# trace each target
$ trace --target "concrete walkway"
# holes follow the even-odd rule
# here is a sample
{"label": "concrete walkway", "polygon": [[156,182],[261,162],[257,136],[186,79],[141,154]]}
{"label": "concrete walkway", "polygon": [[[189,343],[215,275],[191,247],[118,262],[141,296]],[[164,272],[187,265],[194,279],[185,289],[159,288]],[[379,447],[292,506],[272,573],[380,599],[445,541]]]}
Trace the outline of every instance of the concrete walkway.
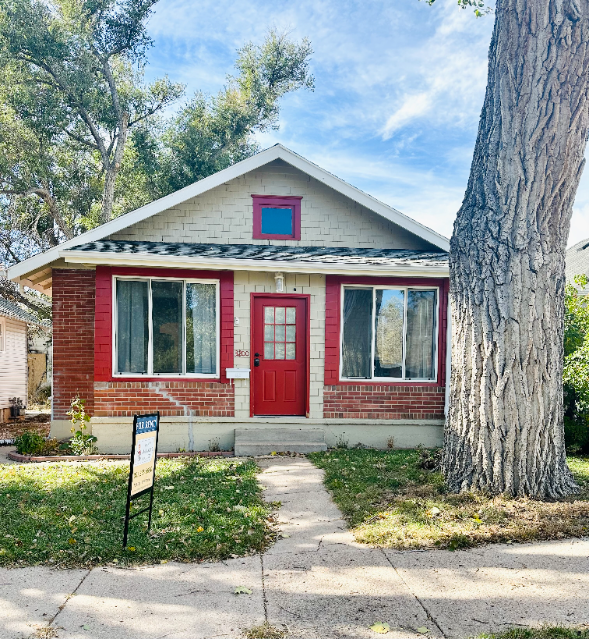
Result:
{"label": "concrete walkway", "polygon": [[[283,536],[266,554],[212,564],[168,564],[133,569],[99,568],[91,570],[58,571],[45,568],[0,570],[0,639],[22,639],[30,637],[37,627],[52,626],[60,639],[239,639],[243,630],[266,621],[288,632],[292,639],[349,639],[379,637],[367,627],[380,620],[390,624],[390,639],[413,639],[424,636],[433,637],[465,637],[518,625],[536,625],[545,622],[565,624],[589,624],[589,539],[522,545],[497,545],[465,552],[403,552],[372,549],[356,544],[322,484],[322,472],[303,458],[260,459],[266,500],[282,502],[279,514]],[[233,595],[237,585],[252,589],[252,595]]]}

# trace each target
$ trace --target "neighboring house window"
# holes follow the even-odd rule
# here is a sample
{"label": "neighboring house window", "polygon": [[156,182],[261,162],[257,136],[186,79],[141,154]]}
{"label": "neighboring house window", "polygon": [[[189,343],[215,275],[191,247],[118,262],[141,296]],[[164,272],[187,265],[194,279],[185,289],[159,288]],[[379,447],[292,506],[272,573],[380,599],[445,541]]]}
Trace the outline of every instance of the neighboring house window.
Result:
{"label": "neighboring house window", "polygon": [[301,197],[289,196],[272,196],[252,195],[253,201],[253,239],[282,239],[301,240]]}
{"label": "neighboring house window", "polygon": [[0,317],[0,352],[1,352],[5,351],[6,331],[6,321],[4,317]]}
{"label": "neighboring house window", "polygon": [[358,379],[431,381],[436,379],[438,294],[437,289],[375,287],[347,287],[343,288],[342,308],[341,379]]}
{"label": "neighboring house window", "polygon": [[175,279],[135,278],[115,278],[115,337],[114,372],[119,375],[181,375],[205,377],[217,377],[219,369],[219,286],[216,280],[199,281]]}

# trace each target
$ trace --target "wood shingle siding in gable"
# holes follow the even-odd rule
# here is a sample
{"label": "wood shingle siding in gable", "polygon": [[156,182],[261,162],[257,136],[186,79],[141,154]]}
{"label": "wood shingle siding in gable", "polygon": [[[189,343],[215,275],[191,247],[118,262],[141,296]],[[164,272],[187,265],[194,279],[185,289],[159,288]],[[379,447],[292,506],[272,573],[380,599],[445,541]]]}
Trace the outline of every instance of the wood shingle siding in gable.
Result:
{"label": "wood shingle siding in gable", "polygon": [[[111,240],[138,240],[160,242],[196,242],[295,245],[308,246],[338,246],[368,248],[392,248],[426,250],[433,248],[429,243],[396,225],[279,159],[265,166],[234,179],[176,207],[165,211],[112,235]],[[301,196],[301,240],[253,240],[253,213],[252,194]]]}
{"label": "wood shingle siding in gable", "polygon": [[27,325],[23,322],[6,318],[6,342],[4,351],[0,351],[0,410],[10,407],[9,398],[16,397],[23,399],[23,404],[27,405]]}

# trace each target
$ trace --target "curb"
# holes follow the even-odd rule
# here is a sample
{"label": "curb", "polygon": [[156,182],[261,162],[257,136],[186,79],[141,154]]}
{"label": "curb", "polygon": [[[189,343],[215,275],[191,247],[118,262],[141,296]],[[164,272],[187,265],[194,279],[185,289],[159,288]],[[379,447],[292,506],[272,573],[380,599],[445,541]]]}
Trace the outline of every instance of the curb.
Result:
{"label": "curb", "polygon": [[[74,456],[75,455],[63,456],[38,456],[22,455],[15,452],[11,452],[6,455],[12,461],[27,463],[35,463],[73,461],[119,460],[121,461],[130,460],[130,454],[123,455],[109,454],[86,455]],[[227,451],[215,452],[203,451],[201,452],[167,453],[158,453],[157,458],[202,457],[234,457],[234,451]]]}

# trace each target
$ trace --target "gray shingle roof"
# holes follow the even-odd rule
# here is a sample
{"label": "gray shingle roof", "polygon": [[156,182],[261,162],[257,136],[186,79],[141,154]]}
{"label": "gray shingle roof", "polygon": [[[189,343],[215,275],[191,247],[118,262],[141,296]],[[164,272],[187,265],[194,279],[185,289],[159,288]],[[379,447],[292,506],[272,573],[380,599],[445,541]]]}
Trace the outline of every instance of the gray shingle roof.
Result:
{"label": "gray shingle roof", "polygon": [[383,249],[331,247],[278,246],[270,245],[179,243],[104,240],[88,243],[67,250],[112,253],[127,253],[186,257],[240,259],[270,261],[286,261],[328,264],[399,266],[405,264],[415,266],[445,266],[448,262],[448,255],[445,251],[435,252],[428,252],[399,249]]}
{"label": "gray shingle roof", "polygon": [[47,327],[45,324],[31,314],[23,310],[16,304],[7,300],[4,298],[0,297],[0,316],[8,317],[13,319],[22,321],[34,325]]}

